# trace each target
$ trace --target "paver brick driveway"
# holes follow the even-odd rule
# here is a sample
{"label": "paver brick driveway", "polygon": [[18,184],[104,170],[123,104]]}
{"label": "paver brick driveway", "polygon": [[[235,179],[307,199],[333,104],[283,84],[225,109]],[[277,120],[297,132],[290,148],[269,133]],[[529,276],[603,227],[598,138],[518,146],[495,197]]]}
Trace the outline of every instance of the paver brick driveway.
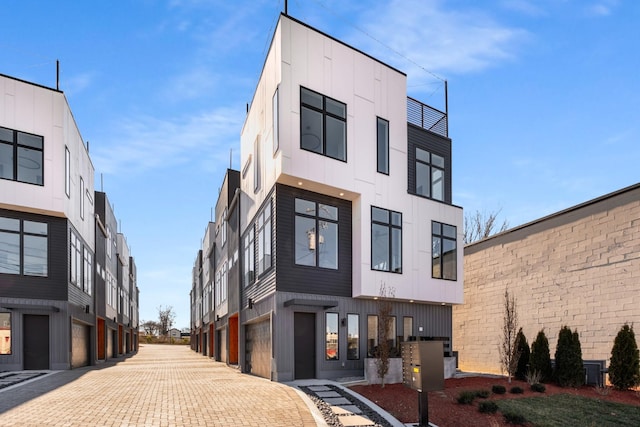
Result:
{"label": "paver brick driveway", "polygon": [[195,353],[186,346],[141,345],[138,354],[114,364],[64,371],[0,392],[0,426],[259,426],[264,427],[317,426],[316,422],[308,406],[296,390],[286,385],[247,375]]}

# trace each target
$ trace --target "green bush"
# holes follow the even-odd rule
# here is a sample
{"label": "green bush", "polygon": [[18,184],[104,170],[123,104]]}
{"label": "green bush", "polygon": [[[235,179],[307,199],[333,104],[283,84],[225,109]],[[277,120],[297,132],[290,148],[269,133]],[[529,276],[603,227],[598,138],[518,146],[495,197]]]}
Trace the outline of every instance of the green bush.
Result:
{"label": "green bush", "polygon": [[553,371],[552,370],[548,340],[543,330],[541,330],[534,341],[531,346],[531,351],[529,361],[529,368],[531,372],[538,371],[541,375],[541,381],[543,382],[551,380]]}
{"label": "green bush", "polygon": [[506,387],[502,385],[493,385],[492,388],[492,392],[495,394],[505,394],[506,392]]}
{"label": "green bush", "polygon": [[539,383],[535,383],[530,386],[531,390],[536,392],[543,393],[546,391],[546,388],[544,384]]}
{"label": "green bush", "polygon": [[523,425],[527,422],[526,418],[522,415],[516,412],[512,411],[505,411],[507,412],[503,412],[503,416],[506,422],[510,424],[519,425]]}
{"label": "green bush", "polygon": [[640,360],[638,347],[635,338],[633,327],[625,324],[618,333],[615,339],[611,354],[610,365],[608,371],[610,380],[614,387],[621,390],[625,390],[640,385]]}
{"label": "green bush", "polygon": [[479,390],[475,391],[475,396],[479,398],[487,398],[490,396],[490,392],[487,390]]}
{"label": "green bush", "polygon": [[515,373],[515,377],[520,380],[525,380],[525,378],[528,368],[530,356],[530,348],[526,338],[521,328],[520,328],[517,335],[516,340],[516,344],[515,351],[519,356],[517,368]]}
{"label": "green bush", "polygon": [[491,401],[481,401],[478,407],[480,413],[489,413],[493,414],[493,413],[497,412],[498,406],[495,402]]}
{"label": "green bush", "polygon": [[476,392],[472,391],[464,391],[460,392],[457,398],[457,402],[460,404],[472,404],[472,403],[476,396]]}
{"label": "green bush", "polygon": [[511,394],[523,394],[524,392],[524,391],[521,387],[517,386],[515,386],[511,388],[510,391]]}
{"label": "green bush", "polygon": [[555,377],[558,384],[562,387],[578,387],[584,384],[584,370],[580,343],[577,331],[572,332],[568,326],[564,326],[559,332],[555,355]]}

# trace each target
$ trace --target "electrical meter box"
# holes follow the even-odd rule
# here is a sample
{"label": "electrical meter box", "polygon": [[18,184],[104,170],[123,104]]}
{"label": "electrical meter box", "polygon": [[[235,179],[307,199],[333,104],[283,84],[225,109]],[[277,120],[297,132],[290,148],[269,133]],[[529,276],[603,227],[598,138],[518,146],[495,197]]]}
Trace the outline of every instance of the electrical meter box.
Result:
{"label": "electrical meter box", "polygon": [[421,392],[444,390],[444,368],[443,345],[443,341],[408,341],[403,343],[401,348],[402,354],[403,384],[408,387]]}

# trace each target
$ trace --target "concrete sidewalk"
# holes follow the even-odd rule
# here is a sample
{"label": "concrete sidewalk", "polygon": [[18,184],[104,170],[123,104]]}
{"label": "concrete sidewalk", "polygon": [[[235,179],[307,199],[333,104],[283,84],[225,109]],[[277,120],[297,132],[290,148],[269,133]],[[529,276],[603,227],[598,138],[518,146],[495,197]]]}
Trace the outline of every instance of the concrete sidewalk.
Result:
{"label": "concrete sidewalk", "polygon": [[0,425],[5,426],[255,426],[265,427],[316,426],[326,425],[319,412],[303,393],[287,385],[245,374],[195,353],[185,346],[141,345],[138,354],[114,363],[108,362],[103,365],[56,372],[35,380],[0,390]]}

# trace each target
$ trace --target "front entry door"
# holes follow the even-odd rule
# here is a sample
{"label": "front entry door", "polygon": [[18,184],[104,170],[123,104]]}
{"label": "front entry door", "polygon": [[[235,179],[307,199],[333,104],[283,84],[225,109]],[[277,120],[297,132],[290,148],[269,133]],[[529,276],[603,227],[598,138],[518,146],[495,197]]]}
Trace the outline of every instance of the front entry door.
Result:
{"label": "front entry door", "polygon": [[304,379],[315,378],[315,366],[316,362],[315,353],[315,313],[308,313],[296,312],[294,315],[294,349],[295,369],[294,373],[295,379]]}
{"label": "front entry door", "polygon": [[49,316],[45,315],[29,315],[25,314],[23,318],[24,334],[23,338],[24,346],[24,370],[47,370],[50,368],[49,363]]}

